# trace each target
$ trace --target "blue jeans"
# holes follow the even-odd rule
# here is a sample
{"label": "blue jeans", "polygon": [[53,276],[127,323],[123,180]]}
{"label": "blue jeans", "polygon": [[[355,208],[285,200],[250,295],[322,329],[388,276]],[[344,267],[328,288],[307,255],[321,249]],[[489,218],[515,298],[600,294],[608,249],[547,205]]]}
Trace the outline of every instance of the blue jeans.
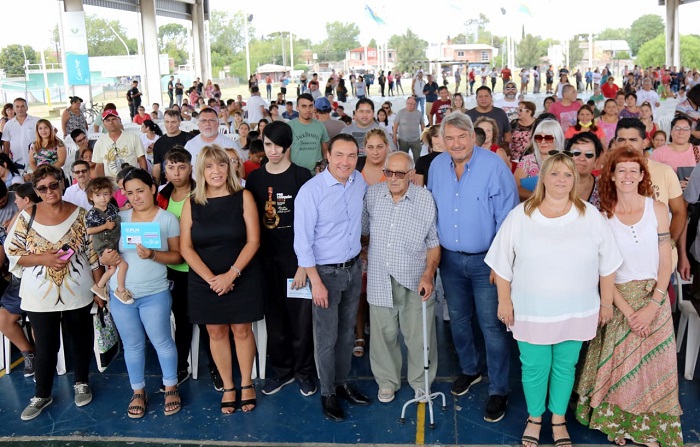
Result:
{"label": "blue jeans", "polygon": [[424,96],[422,97],[418,97],[414,98],[417,100],[417,108],[420,109],[422,114],[425,115],[426,113],[425,109],[426,107],[426,97]]}
{"label": "blue jeans", "polygon": [[469,255],[448,250],[443,248],[440,266],[441,277],[449,310],[451,331],[462,374],[473,375],[478,374],[479,356],[475,344],[473,322],[475,313],[480,328],[484,336],[489,382],[489,395],[508,395],[509,360],[510,342],[504,325],[498,320],[497,313],[498,301],[496,287],[489,282],[490,268],[484,261],[485,254]]}
{"label": "blue jeans", "polygon": [[145,362],[146,334],[150,340],[156,351],[163,374],[163,386],[175,386],[177,382],[177,351],[171,332],[170,317],[172,300],[169,290],[142,297],[135,299],[133,304],[126,305],[114,296],[110,289],[110,309],[118,331],[122,339],[125,360],[130,381],[133,390],[145,389]]}

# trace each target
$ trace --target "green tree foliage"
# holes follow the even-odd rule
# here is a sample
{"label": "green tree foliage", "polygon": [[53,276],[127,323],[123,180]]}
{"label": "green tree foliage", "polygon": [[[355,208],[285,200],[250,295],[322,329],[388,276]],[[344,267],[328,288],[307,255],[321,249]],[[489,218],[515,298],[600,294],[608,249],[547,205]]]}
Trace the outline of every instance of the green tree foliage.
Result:
{"label": "green tree foliage", "polygon": [[344,23],[337,21],[326,23],[327,38],[312,49],[317,53],[319,61],[339,61],[344,59],[347,51],[360,46],[359,37],[360,31],[358,26],[353,23]]}
{"label": "green tree foliage", "polygon": [[653,14],[648,14],[638,18],[638,19],[633,22],[630,28],[628,41],[632,54],[637,54],[643,44],[651,40],[664,33],[664,24],[660,16]]}
{"label": "green tree foliage", "polygon": [[[213,53],[223,57],[232,57],[235,53],[245,50],[245,31],[244,14],[240,11],[234,14],[222,11],[212,10],[210,16],[209,26],[210,38],[210,45],[212,53],[212,63],[214,57]],[[249,40],[254,40],[254,34],[253,21],[248,25],[249,35]]]}
{"label": "green tree foliage", "polygon": [[599,33],[593,36],[595,40],[623,40],[627,41],[629,38],[629,34],[630,30],[625,28],[607,28]]}
{"label": "green tree foliage", "polygon": [[[662,34],[642,45],[637,55],[636,63],[642,67],[657,66],[662,66],[665,62],[665,35]],[[680,38],[680,48],[681,66],[692,67],[696,67],[700,65],[700,38],[692,35],[682,35]]]}
{"label": "green tree foliage", "polygon": [[569,41],[569,68],[576,67],[580,62],[583,58],[583,50],[581,47],[581,39],[579,35],[575,35],[574,38]]}
{"label": "green tree foliage", "polygon": [[127,50],[124,45],[115,34],[116,33],[125,43],[128,48],[130,54],[136,54],[138,50],[137,38],[129,38],[127,30],[122,26],[118,20],[110,20],[94,15],[86,15],[85,18],[87,43],[89,56],[103,56],[126,55]]}
{"label": "green tree foliage", "polygon": [[412,30],[408,29],[403,35],[393,35],[389,40],[389,44],[390,48],[395,49],[397,53],[398,63],[395,68],[398,71],[406,71],[412,68],[415,60],[423,60],[427,57],[425,52],[428,45],[427,41],[420,39]]}
{"label": "green tree foliage", "polygon": [[376,39],[372,38],[368,44],[368,48],[377,48],[377,43]]}
{"label": "green tree foliage", "polygon": [[176,23],[170,23],[159,27],[158,32],[159,53],[167,53],[169,57],[173,59],[175,65],[182,65],[186,63],[188,58],[188,53],[187,49],[190,44],[187,30],[184,26]]}
{"label": "green tree foliage", "polygon": [[39,63],[39,54],[32,47],[27,45],[23,46],[16,44],[12,44],[5,47],[0,50],[0,68],[4,69],[5,72],[8,77],[23,76],[25,75],[25,58],[24,53],[25,53],[29,64]]}
{"label": "green tree foliage", "polygon": [[516,65],[519,67],[531,67],[540,64],[540,58],[546,54],[546,50],[543,52],[539,44],[542,39],[538,36],[534,36],[530,34],[526,34],[524,38],[519,42],[516,54]]}

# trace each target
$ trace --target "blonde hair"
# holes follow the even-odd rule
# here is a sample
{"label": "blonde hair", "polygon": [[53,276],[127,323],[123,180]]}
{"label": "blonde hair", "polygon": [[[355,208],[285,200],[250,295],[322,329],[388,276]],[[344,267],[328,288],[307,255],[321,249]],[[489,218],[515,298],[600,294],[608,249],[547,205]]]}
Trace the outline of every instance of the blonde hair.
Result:
{"label": "blonde hair", "polygon": [[195,178],[200,179],[196,184],[193,194],[195,203],[201,205],[207,205],[207,198],[206,196],[208,187],[204,173],[207,162],[224,163],[228,166],[228,173],[226,183],[227,189],[230,194],[237,193],[243,189],[234,171],[228,155],[220,146],[215,144],[205,146],[198,155],[195,167]]}
{"label": "blonde hair", "polygon": [[391,146],[389,145],[389,141],[386,133],[383,129],[379,128],[373,128],[368,131],[365,136],[365,143],[371,136],[376,136],[382,139],[382,140],[389,150],[390,153],[391,151]]}
{"label": "blonde hair", "polygon": [[524,202],[524,211],[527,216],[531,216],[534,211],[541,205],[545,198],[546,192],[543,179],[558,165],[563,165],[574,174],[574,179],[573,186],[569,194],[569,199],[582,215],[585,214],[586,206],[584,202],[579,197],[577,191],[577,184],[579,180],[579,176],[574,163],[573,158],[562,153],[560,153],[549,157],[545,160],[539,173],[538,181],[534,192],[532,196]]}

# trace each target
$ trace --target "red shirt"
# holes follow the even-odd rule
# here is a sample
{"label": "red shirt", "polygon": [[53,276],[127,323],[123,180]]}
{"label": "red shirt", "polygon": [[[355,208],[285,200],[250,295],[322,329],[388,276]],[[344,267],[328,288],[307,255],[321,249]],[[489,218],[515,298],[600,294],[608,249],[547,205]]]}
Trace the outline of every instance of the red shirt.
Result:
{"label": "red shirt", "polygon": [[615,83],[611,84],[607,82],[601,86],[601,91],[603,94],[605,98],[611,99],[615,99],[617,91],[619,90],[619,88]]}
{"label": "red shirt", "polygon": [[510,80],[512,75],[511,69],[505,68],[501,70],[501,73],[503,81],[506,82]]}
{"label": "red shirt", "polygon": [[260,168],[262,166],[259,164],[248,160],[244,162],[245,177],[243,178],[247,178],[250,173]]}
{"label": "red shirt", "polygon": [[140,114],[136,114],[138,115],[135,115],[132,121],[132,122],[140,125],[143,124],[144,120],[148,120],[152,118],[148,115],[144,115],[142,118]]}
{"label": "red shirt", "polygon": [[451,107],[451,101],[448,100],[444,101],[438,99],[438,100],[432,103],[432,106],[430,112],[430,116],[435,115],[435,124],[440,124],[444,117],[447,111],[447,109]]}

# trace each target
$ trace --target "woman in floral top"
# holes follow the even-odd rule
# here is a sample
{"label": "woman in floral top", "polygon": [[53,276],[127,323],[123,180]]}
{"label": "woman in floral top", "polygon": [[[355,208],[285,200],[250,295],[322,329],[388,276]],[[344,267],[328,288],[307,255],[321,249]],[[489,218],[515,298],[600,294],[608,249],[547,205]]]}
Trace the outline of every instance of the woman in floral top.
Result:
{"label": "woman in floral top", "polygon": [[545,119],[537,125],[533,134],[534,135],[525,153],[515,170],[514,174],[521,201],[525,200],[531,196],[537,181],[541,165],[550,154],[563,150],[565,142],[563,133],[561,127],[557,121],[550,119]]}

